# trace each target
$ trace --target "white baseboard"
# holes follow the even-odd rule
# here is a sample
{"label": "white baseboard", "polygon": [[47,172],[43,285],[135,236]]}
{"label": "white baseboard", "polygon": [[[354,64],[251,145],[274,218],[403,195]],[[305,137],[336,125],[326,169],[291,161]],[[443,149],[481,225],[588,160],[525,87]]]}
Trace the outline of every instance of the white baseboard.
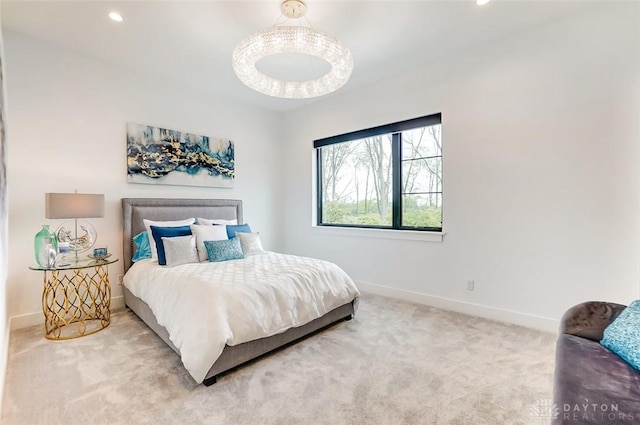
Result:
{"label": "white baseboard", "polygon": [[2,416],[2,412],[4,408],[4,396],[6,389],[6,381],[8,361],[9,350],[10,336],[10,318],[6,324],[6,328],[5,339],[3,348],[4,348],[0,354],[0,417]]}
{"label": "white baseboard", "polygon": [[435,296],[371,283],[362,281],[356,281],[358,288],[365,292],[394,298],[426,305],[493,320],[501,321],[548,332],[557,333],[559,325],[559,320],[512,311],[453,299]]}
{"label": "white baseboard", "polygon": [[[40,311],[33,313],[29,313],[21,315],[15,316],[10,317],[9,322],[9,326],[10,330],[14,330],[44,324],[44,317],[42,311]],[[123,308],[125,304],[123,296],[112,297],[110,306],[112,311],[118,309]]]}
{"label": "white baseboard", "polygon": [[111,304],[110,306],[112,311],[114,310],[118,310],[124,308],[125,306],[124,296],[122,295],[117,297],[113,297],[111,300]]}
{"label": "white baseboard", "polygon": [[[395,288],[363,281],[357,281],[357,286],[364,292],[375,294],[436,307],[461,313],[514,324],[544,331],[556,333],[559,326],[559,320],[542,317],[468,302],[430,295],[422,293]],[[9,328],[13,330],[43,324],[43,316],[41,311],[33,313],[10,317]],[[124,296],[119,296],[111,298],[111,309],[116,310],[125,307]]]}
{"label": "white baseboard", "polygon": [[29,313],[10,317],[10,330],[15,330],[38,325],[44,325],[44,319],[42,311],[40,311],[36,313]]}

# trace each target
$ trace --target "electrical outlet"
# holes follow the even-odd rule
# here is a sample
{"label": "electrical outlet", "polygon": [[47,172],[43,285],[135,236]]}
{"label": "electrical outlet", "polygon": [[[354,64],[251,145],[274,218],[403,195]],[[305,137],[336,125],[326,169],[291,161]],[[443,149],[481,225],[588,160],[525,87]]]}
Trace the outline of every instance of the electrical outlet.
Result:
{"label": "electrical outlet", "polygon": [[470,291],[474,291],[475,289],[475,281],[473,280],[467,280],[466,285],[467,283],[467,290]]}
{"label": "electrical outlet", "polygon": [[121,285],[123,284],[123,274],[120,274],[117,276],[118,284]]}

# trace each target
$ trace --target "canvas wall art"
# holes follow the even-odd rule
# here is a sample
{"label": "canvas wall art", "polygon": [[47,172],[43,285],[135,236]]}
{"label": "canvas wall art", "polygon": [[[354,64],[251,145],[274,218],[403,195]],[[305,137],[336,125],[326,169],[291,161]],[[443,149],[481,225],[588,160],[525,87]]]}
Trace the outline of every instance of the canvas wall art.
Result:
{"label": "canvas wall art", "polygon": [[231,188],[234,184],[235,175],[234,166],[234,143],[228,140],[140,124],[132,123],[127,123],[127,158],[128,182],[135,183],[198,186]]}

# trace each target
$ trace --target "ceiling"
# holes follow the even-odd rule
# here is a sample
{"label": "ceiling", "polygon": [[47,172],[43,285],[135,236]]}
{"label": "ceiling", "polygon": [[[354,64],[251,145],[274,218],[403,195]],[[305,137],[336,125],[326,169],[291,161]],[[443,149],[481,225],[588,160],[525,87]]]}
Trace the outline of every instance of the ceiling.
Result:
{"label": "ceiling", "polygon": [[[274,98],[253,91],[245,86],[236,78],[231,65],[231,55],[235,45],[251,33],[271,26],[281,18],[278,0],[244,1],[151,1],[147,0],[116,2],[92,1],[49,1],[1,0],[2,28],[144,73],[159,75],[181,85],[227,97],[275,111],[286,112],[322,99],[291,100]],[[410,1],[363,1],[307,0],[307,20],[314,27],[338,37],[353,52],[354,68],[351,80],[339,91],[348,91],[402,72],[475,49],[479,49],[495,41],[600,4],[594,1],[495,0],[484,6],[477,6],[474,0]],[[308,74],[309,61],[301,61],[293,55],[278,55],[258,63],[266,73],[279,78]],[[114,9],[124,17],[122,24],[111,21],[107,15]]]}

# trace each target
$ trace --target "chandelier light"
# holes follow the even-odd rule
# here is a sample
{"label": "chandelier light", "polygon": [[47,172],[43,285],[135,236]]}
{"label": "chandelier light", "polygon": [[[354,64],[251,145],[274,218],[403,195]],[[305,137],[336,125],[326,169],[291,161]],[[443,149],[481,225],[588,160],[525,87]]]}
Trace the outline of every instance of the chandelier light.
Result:
{"label": "chandelier light", "polygon": [[[312,98],[330,93],[340,88],[347,82],[351,75],[353,67],[353,61],[351,53],[340,40],[328,34],[310,27],[297,26],[276,25],[272,27],[252,34],[237,45],[232,56],[232,64],[237,77],[247,86],[261,93],[276,97],[292,99]],[[331,67],[330,71],[318,78],[304,81],[288,81],[272,77],[261,72],[256,67],[256,63],[263,58],[280,53],[296,53],[314,56],[327,62]],[[281,5],[281,13],[288,18],[299,18],[305,15],[306,6],[303,0],[282,0]]]}

